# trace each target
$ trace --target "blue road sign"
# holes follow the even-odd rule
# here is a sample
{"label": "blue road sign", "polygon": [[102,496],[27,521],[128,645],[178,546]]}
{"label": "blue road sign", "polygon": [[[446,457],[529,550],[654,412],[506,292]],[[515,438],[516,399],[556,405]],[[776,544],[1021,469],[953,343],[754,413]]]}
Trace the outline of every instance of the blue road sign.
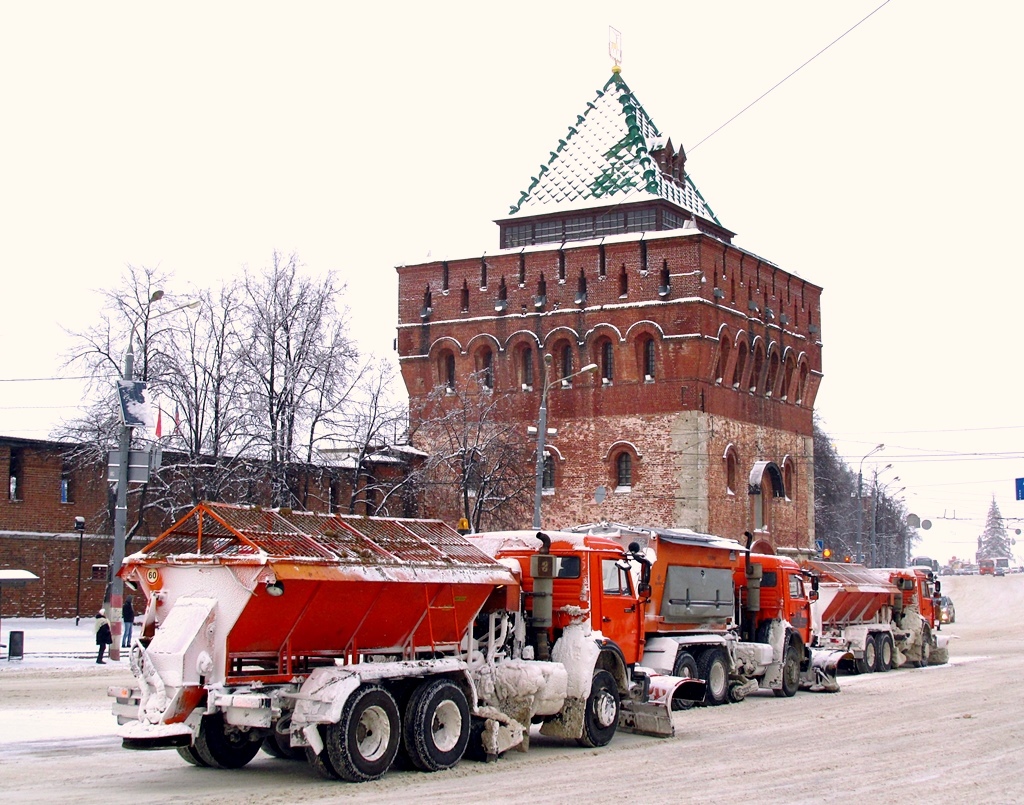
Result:
{"label": "blue road sign", "polygon": [[1016,478],[1016,501],[1024,500],[1024,478]]}
{"label": "blue road sign", "polygon": [[822,552],[824,548],[824,541],[821,539],[815,539],[815,548],[818,553]]}

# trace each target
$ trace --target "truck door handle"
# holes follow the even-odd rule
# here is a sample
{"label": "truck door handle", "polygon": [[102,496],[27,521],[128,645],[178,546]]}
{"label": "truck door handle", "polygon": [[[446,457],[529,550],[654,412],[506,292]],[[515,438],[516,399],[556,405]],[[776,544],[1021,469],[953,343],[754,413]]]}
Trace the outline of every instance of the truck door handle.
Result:
{"label": "truck door handle", "polygon": [[609,623],[611,622],[611,618],[604,616],[606,617],[602,617],[602,622]]}
{"label": "truck door handle", "polygon": [[637,606],[633,605],[629,607],[624,609],[624,613],[635,613],[636,611],[636,607]]}

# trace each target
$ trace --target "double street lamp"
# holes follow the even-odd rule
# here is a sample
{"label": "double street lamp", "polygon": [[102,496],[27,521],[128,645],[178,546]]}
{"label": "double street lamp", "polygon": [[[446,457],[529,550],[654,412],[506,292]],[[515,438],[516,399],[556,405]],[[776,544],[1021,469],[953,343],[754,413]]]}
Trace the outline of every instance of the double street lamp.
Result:
{"label": "double street lamp", "polygon": [[[545,461],[545,447],[547,432],[547,399],[550,386],[549,372],[553,359],[551,354],[544,354],[543,359],[543,379],[542,392],[538,418],[535,481],[534,511],[532,528],[541,529],[541,506],[543,491],[543,480]],[[574,372],[559,379],[563,384],[579,375],[596,371],[598,368],[597,364],[591,363]]]}

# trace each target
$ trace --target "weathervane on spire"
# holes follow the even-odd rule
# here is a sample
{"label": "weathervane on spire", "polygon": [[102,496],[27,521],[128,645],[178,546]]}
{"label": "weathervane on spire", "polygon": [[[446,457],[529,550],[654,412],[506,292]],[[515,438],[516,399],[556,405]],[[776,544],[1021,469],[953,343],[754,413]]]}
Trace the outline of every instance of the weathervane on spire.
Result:
{"label": "weathervane on spire", "polygon": [[621,72],[622,50],[622,35],[618,30],[609,25],[609,54],[614,63],[612,69],[614,74]]}

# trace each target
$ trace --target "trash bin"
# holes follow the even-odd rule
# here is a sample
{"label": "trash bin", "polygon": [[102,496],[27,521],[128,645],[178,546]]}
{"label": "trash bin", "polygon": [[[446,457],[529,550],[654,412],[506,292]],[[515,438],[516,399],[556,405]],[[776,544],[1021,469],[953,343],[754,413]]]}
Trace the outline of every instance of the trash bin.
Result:
{"label": "trash bin", "polygon": [[23,659],[24,649],[24,631],[11,631],[9,634],[9,644],[8,660],[19,660]]}

